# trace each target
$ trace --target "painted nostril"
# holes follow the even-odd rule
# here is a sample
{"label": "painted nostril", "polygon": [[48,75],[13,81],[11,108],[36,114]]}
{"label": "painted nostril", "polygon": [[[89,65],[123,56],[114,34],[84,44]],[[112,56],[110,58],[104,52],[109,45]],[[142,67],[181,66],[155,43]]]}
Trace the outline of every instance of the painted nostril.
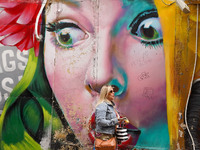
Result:
{"label": "painted nostril", "polygon": [[115,74],[113,75],[114,79],[113,77],[112,79],[109,83],[110,86],[111,84],[114,88],[115,91],[116,89],[115,96],[121,97],[122,98],[125,94],[127,90],[128,82],[128,78],[126,73],[122,67],[118,64],[116,59],[115,58],[114,56],[112,59],[113,65],[116,70]]}
{"label": "painted nostril", "polygon": [[114,88],[115,91],[116,89],[115,96],[117,96],[121,95],[124,91],[124,87],[119,83],[117,79],[112,79],[109,84],[110,86],[111,84]]}
{"label": "painted nostril", "polygon": [[91,84],[88,84],[88,86],[90,90],[90,91],[94,91],[98,93],[100,93],[101,88],[100,87],[98,88],[93,88]]}
{"label": "painted nostril", "polygon": [[88,86],[91,90],[92,88],[90,84],[89,83]]}
{"label": "painted nostril", "polygon": [[119,79],[115,79],[117,78],[111,80],[109,83],[109,85],[113,86],[113,88],[115,92],[115,96],[118,96],[123,97],[127,89],[127,85],[128,79],[127,81],[127,76],[123,76],[124,82],[123,84],[120,84],[118,80]]}
{"label": "painted nostril", "polygon": [[118,92],[119,90],[118,86],[114,85],[110,85],[113,87],[114,92]]}

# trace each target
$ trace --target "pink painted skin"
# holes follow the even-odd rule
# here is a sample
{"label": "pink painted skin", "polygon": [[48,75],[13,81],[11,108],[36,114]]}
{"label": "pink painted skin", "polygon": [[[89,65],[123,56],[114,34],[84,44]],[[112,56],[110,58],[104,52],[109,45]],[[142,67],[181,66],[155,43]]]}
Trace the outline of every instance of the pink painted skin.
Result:
{"label": "pink painted skin", "polygon": [[[138,128],[150,128],[155,123],[161,121],[167,124],[166,111],[165,73],[165,64],[163,46],[145,46],[127,30],[127,26],[131,23],[130,21],[120,29],[116,36],[112,36],[111,32],[118,21],[125,14],[126,10],[122,8],[123,3],[119,0],[103,0],[99,1],[99,9],[95,1],[91,2],[87,0],[79,3],[80,7],[69,2],[63,3],[53,3],[48,11],[46,15],[46,24],[58,22],[70,22],[79,26],[80,30],[78,29],[79,41],[75,42],[73,46],[64,46],[58,43],[56,36],[56,32],[50,32],[46,31],[44,53],[45,70],[51,87],[63,111],[65,116],[71,127],[82,144],[86,147],[92,143],[88,137],[87,125],[90,118],[95,109],[95,107],[99,94],[95,90],[100,89],[103,85],[108,83],[115,77],[123,85],[125,81],[117,69],[116,62],[124,71],[128,79],[127,89],[123,97],[115,97],[115,101],[118,111],[128,118],[131,124]],[[56,15],[56,10],[60,10]],[[71,35],[74,31],[69,31]],[[145,78],[140,77],[145,74]],[[114,64],[113,57],[115,61]]]}

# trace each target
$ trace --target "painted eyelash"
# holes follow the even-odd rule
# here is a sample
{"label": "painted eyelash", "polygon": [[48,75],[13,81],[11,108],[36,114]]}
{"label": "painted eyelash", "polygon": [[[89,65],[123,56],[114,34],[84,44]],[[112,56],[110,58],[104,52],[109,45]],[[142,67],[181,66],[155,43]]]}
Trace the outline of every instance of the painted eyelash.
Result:
{"label": "painted eyelash", "polygon": [[138,15],[131,23],[129,26],[129,31],[130,29],[131,34],[137,35],[137,34],[136,32],[141,22],[145,20],[145,19],[152,18],[157,18],[158,16],[158,14],[156,10],[154,9],[151,10],[142,12],[139,14]]}
{"label": "painted eyelash", "polygon": [[56,27],[55,23],[48,23],[48,26],[46,27],[47,31],[51,32],[55,32],[56,30],[55,26]]}
{"label": "painted eyelash", "polygon": [[[53,37],[52,36],[51,41],[55,47],[61,50],[65,49],[70,50],[68,49],[72,48],[72,46],[68,46],[68,47],[63,46],[57,41],[55,37]],[[57,26],[56,23],[48,23],[48,26],[46,27],[47,31],[51,32],[55,32],[59,29],[55,26]]]}
{"label": "painted eyelash", "polygon": [[[74,23],[68,22],[56,22],[54,23],[48,23],[48,25],[46,27],[47,31],[52,32],[56,33],[55,34],[59,31],[65,28],[74,28],[81,29],[79,26]],[[59,43],[55,37],[54,36],[51,40],[51,41],[56,47],[57,48],[64,50],[63,49],[67,50],[66,49],[68,50],[74,47],[72,46],[74,45],[66,45],[64,46]]]}
{"label": "painted eyelash", "polygon": [[145,41],[141,40],[142,45],[146,46],[144,47],[146,48],[147,47],[154,48],[158,48],[158,47],[163,45],[163,39],[159,39],[161,40],[153,41]]}
{"label": "painted eyelash", "polygon": [[73,23],[67,22],[61,22],[59,23],[48,23],[48,26],[46,27],[47,29],[47,31],[52,32],[54,32],[61,29],[65,28],[69,27],[68,28],[72,27],[71,28],[73,27],[76,28],[80,29],[81,28],[77,25]]}
{"label": "painted eyelash", "polygon": [[151,9],[153,10],[149,10],[141,13],[133,20],[129,26],[130,30],[129,28],[131,34],[135,37],[135,38],[140,40],[141,44],[145,46],[145,48],[148,47],[152,48],[156,48],[163,45],[163,40],[162,38],[154,40],[145,40],[140,37],[136,37],[139,35],[135,32],[137,32],[139,26],[145,19],[154,18],[158,18],[158,14],[156,9]]}

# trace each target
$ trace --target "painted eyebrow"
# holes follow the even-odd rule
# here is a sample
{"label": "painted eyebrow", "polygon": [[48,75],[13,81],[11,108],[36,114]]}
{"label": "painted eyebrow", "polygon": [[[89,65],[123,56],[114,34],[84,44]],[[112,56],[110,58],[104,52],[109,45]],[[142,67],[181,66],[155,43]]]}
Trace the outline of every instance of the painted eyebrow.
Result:
{"label": "painted eyebrow", "polygon": [[47,24],[50,26],[46,28],[48,29],[47,30],[51,32],[53,32],[60,29],[72,27],[80,29],[81,28],[77,25],[73,23],[61,22],[59,23],[51,23]]}
{"label": "painted eyebrow", "polygon": [[136,16],[129,26],[130,29],[132,27],[131,31],[133,32],[131,33],[135,33],[137,30],[137,28],[141,22],[145,19],[149,18],[158,17],[158,14],[156,9],[150,9],[152,10],[147,10],[140,13]]}

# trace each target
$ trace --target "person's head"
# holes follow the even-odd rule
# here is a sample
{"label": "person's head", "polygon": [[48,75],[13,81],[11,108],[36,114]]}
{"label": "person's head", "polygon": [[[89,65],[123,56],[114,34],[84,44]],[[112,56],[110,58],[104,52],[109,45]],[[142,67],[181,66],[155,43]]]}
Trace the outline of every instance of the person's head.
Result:
{"label": "person's head", "polygon": [[108,92],[107,97],[107,98],[109,101],[113,101],[114,99],[114,89],[111,87]]}
{"label": "person's head", "polygon": [[110,101],[114,100],[114,91],[112,86],[108,85],[104,85],[101,89],[98,102],[97,101],[97,105],[105,101],[109,100]]}

